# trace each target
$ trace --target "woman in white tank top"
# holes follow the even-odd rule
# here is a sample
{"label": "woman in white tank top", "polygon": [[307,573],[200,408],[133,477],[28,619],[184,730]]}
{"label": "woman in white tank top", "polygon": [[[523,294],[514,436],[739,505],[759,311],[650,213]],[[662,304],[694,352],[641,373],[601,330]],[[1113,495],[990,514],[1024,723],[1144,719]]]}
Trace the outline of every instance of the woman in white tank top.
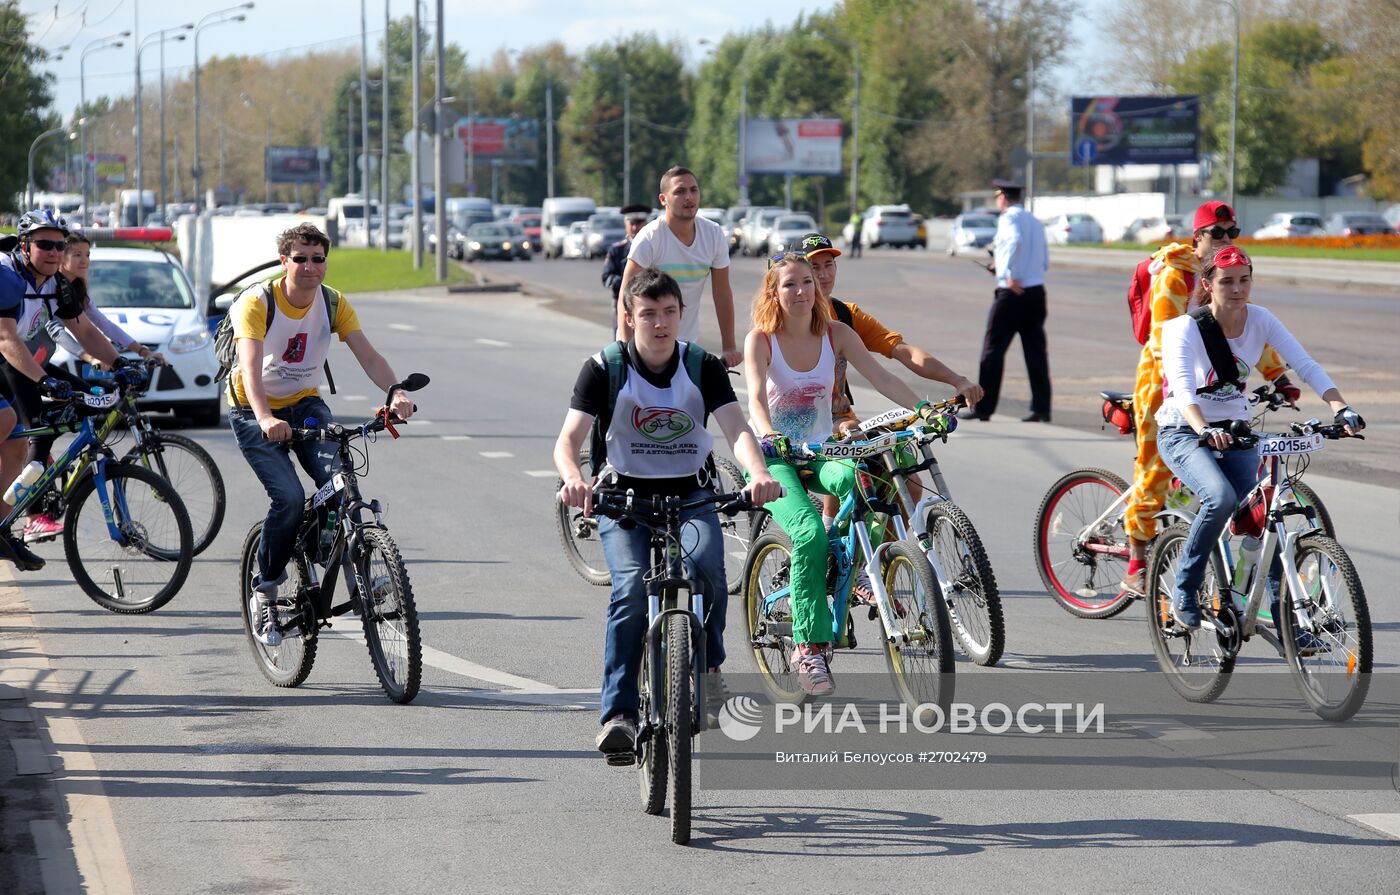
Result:
{"label": "woman in white tank top", "polygon": [[801,253],[787,253],[772,261],[753,303],[754,328],[745,341],[745,376],[749,393],[750,421],[755,433],[763,437],[768,470],[786,490],[785,496],[766,505],[775,520],[794,544],[790,571],[795,659],[802,688],[815,696],[832,693],[829,659],[833,638],[833,620],[826,592],[826,571],[829,542],[821,517],[806,495],[805,488],[842,499],[854,485],[854,465],[849,461],[808,461],[805,481],[784,455],[783,443],[825,442],[832,432],[831,403],[837,359],[844,358],[884,395],[903,406],[914,408],[921,401],[909,387],[879,365],[852,329],[834,319],[829,299],[818,290],[811,265]]}

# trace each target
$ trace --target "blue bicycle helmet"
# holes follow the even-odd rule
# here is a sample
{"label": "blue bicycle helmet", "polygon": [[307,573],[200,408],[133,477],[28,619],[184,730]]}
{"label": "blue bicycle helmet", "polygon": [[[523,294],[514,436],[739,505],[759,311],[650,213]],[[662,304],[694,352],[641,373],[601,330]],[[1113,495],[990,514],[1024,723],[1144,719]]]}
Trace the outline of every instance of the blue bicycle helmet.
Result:
{"label": "blue bicycle helmet", "polygon": [[38,230],[51,229],[59,231],[65,238],[69,235],[70,229],[62,217],[56,214],[49,208],[32,210],[24,213],[20,218],[16,228],[16,235],[21,239]]}

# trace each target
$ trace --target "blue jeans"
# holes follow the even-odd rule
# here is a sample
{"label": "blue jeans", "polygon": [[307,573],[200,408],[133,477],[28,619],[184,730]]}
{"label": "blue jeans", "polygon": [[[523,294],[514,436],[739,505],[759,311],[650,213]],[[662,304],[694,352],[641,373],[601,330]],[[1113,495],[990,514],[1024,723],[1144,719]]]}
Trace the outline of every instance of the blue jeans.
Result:
{"label": "blue jeans", "polygon": [[1173,598],[1175,605],[1195,606],[1197,592],[1202,582],[1210,556],[1238,504],[1258,484],[1259,450],[1227,450],[1217,457],[1214,451],[1198,444],[1196,432],[1188,426],[1172,426],[1159,429],[1157,440],[1159,454],[1171,470],[1200,500],[1200,509],[1192,524],[1178,571]]}
{"label": "blue jeans", "polygon": [[[290,456],[294,451],[300,464],[319,488],[330,479],[337,456],[335,443],[326,441],[290,442],[273,442],[266,439],[251,409],[237,408],[229,411],[229,421],[240,450],[266,491],[271,501],[264,523],[258,555],[259,581],[274,581],[282,574],[294,551],[295,540],[302,517],[305,495]],[[313,417],[322,425],[333,421],[330,410],[321,398],[312,395],[289,407],[273,411],[273,415],[295,427],[304,427],[307,417]]]}
{"label": "blue jeans", "polygon": [[[604,647],[604,663],[600,721],[619,715],[637,721],[639,705],[638,680],[648,622],[646,574],[650,571],[650,530],[643,524],[627,530],[608,517],[599,517],[600,538],[612,583]],[[690,520],[682,526],[682,551],[688,576],[697,583],[705,599],[706,665],[713,668],[720,667],[725,658],[724,635],[728,595],[724,566],[723,537],[718,518],[712,508],[701,508],[682,517]],[[697,489],[684,499],[693,499],[712,493],[709,489]]]}

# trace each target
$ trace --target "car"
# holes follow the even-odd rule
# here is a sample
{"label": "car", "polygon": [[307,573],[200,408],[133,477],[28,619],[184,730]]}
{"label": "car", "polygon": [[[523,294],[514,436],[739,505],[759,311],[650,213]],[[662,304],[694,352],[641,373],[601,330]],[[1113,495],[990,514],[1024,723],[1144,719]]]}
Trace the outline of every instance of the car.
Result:
{"label": "car", "polygon": [[473,224],[464,235],[462,255],[464,261],[530,259],[532,255],[522,230],[508,223],[495,222]]}
{"label": "car", "polygon": [[[191,418],[197,426],[218,426],[224,405],[220,386],[214,379],[218,369],[211,330],[203,303],[196,301],[193,288],[179,260],[160,250],[132,247],[93,247],[87,287],[92,301],[104,314],[152,351],[163,354],[170,366],[160,369],[140,404],[143,410],[168,411]],[[52,362],[82,376],[86,364],[61,348],[54,353]]]}
{"label": "car", "polygon": [[776,219],[772,228],[768,232],[766,253],[775,255],[784,252],[801,250],[800,243],[803,236],[819,230],[811,215],[804,213],[784,213]]}
{"label": "car", "polygon": [[753,209],[743,224],[743,239],[742,252],[747,255],[758,256],[764,254],[767,250],[768,232],[779,217],[791,213],[790,209],[778,207],[762,207]]}
{"label": "car", "polygon": [[585,241],[587,233],[587,221],[576,221],[571,223],[563,239],[560,256],[565,259],[580,258],[585,257]]}
{"label": "car", "polygon": [[966,212],[955,217],[950,229],[947,247],[947,255],[954,256],[963,251],[980,249],[989,245],[995,237],[997,226],[997,220],[995,216],[974,212]]}
{"label": "car", "polygon": [[917,227],[913,219],[913,213],[908,205],[876,205],[867,209],[864,215],[860,237],[864,248],[873,248],[883,246],[903,246],[912,248],[918,244]]}
{"label": "car", "polygon": [[727,209],[720,223],[727,243],[729,254],[732,255],[739,247],[739,242],[741,234],[741,223],[749,212],[749,206],[735,206]]}
{"label": "car", "polygon": [[1388,207],[1382,214],[1385,220],[1393,226],[1398,231],[1400,231],[1400,203],[1396,203]]}
{"label": "car", "polygon": [[1252,239],[1280,239],[1323,235],[1325,231],[1321,218],[1316,214],[1309,212],[1286,211],[1273,214],[1265,222],[1264,226],[1253,232]]}
{"label": "car", "polygon": [[1373,212],[1339,212],[1332,215],[1327,222],[1326,229],[1327,235],[1344,236],[1379,234],[1388,234],[1394,232],[1392,225],[1380,214]]}
{"label": "car", "polygon": [[1168,215],[1140,218],[1136,219],[1125,228],[1121,241],[1130,243],[1149,244],[1161,244],[1176,240],[1189,238],[1191,234],[1183,216],[1178,215]]}
{"label": "car", "polygon": [[509,222],[521,229],[527,241],[528,247],[535,252],[539,252],[542,248],[540,240],[541,234],[541,218],[538,211],[523,210],[517,212]]}
{"label": "car", "polygon": [[588,217],[584,246],[584,257],[591,259],[601,257],[607,253],[608,248],[626,237],[626,231],[623,219],[619,214],[599,212]]}
{"label": "car", "polygon": [[1044,222],[1047,242],[1054,244],[1103,243],[1103,231],[1101,226],[1091,215],[1080,213],[1065,213],[1053,217]]}
{"label": "car", "polygon": [[698,216],[703,217],[723,226],[726,212],[725,208],[713,207],[702,207],[697,212]]}
{"label": "car", "polygon": [[[460,258],[459,250],[463,240],[462,233],[449,223],[445,229],[445,239],[448,257],[453,259]],[[424,228],[424,245],[427,252],[431,254],[436,254],[437,243],[435,222],[430,219],[425,221]]]}

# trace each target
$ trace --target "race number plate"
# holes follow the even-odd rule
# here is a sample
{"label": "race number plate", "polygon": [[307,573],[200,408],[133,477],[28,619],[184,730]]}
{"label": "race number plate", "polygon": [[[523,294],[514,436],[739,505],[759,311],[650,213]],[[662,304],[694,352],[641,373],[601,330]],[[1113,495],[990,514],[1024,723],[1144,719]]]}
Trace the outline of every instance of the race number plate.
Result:
{"label": "race number plate", "polygon": [[110,409],[116,407],[120,400],[120,395],[116,393],[109,393],[100,395],[86,394],[82,395],[83,404],[87,407],[95,409]]}
{"label": "race number plate", "polygon": [[859,427],[863,431],[870,431],[883,426],[905,422],[913,413],[905,408],[899,407],[887,411],[862,422]]}
{"label": "race number plate", "polygon": [[1262,456],[1272,456],[1302,454],[1314,452],[1322,448],[1324,439],[1322,433],[1314,433],[1310,435],[1270,435],[1261,438],[1259,442]]}
{"label": "race number plate", "polygon": [[898,441],[898,433],[891,433],[869,441],[845,442],[824,442],[818,452],[819,455],[831,459],[857,459],[876,454],[894,444]]}
{"label": "race number plate", "polygon": [[323,486],[318,490],[313,499],[312,507],[319,507],[336,492],[344,489],[344,478],[342,474],[337,473]]}

